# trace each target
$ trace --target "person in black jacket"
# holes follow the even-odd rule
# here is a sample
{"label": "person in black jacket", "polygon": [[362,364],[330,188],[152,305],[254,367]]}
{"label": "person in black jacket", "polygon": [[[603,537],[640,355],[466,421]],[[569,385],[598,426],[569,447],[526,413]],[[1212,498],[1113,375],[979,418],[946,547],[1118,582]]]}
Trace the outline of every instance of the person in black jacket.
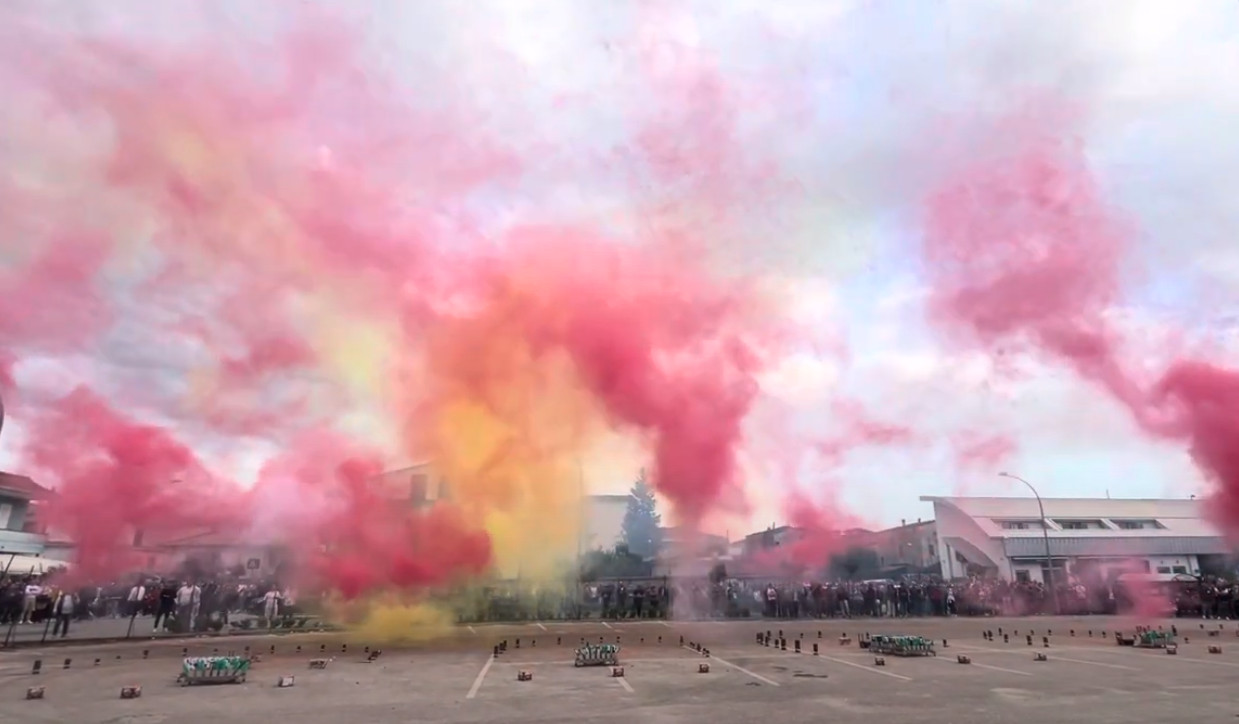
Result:
{"label": "person in black jacket", "polygon": [[162,623],[162,631],[167,631],[175,609],[175,601],[177,588],[175,582],[170,580],[164,580],[160,585],[156,606],[156,610],[153,631],[160,632]]}

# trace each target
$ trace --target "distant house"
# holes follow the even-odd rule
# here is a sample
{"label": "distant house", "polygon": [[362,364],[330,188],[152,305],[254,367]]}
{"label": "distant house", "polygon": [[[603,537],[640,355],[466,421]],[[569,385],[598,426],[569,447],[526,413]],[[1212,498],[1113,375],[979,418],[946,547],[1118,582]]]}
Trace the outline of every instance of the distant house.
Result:
{"label": "distant house", "polygon": [[430,462],[419,462],[381,473],[371,481],[374,489],[386,499],[404,502],[415,508],[431,506],[437,501],[451,499],[451,491],[448,482],[444,476],[437,474]]}
{"label": "distant house", "polygon": [[804,537],[806,531],[789,525],[782,526],[772,526],[768,529],[747,535],[744,539],[742,549],[744,555],[749,556],[755,555],[767,550],[788,545]]}
{"label": "distant house", "polygon": [[729,542],[725,536],[695,531],[688,528],[672,526],[661,528],[662,546],[655,565],[654,574],[660,576],[705,576],[720,563],[726,564],[730,559]]}
{"label": "distant house", "polygon": [[879,567],[882,573],[891,576],[910,573],[937,572],[940,561],[936,521],[918,521],[912,524],[902,520],[900,525],[877,531],[857,530],[844,533],[850,540],[850,545],[871,549],[877,554]]}
{"label": "distant house", "polygon": [[[403,466],[381,473],[373,481],[376,490],[386,499],[417,508],[429,507],[440,501],[453,500],[453,490],[449,480],[434,469],[433,461],[426,461]],[[623,522],[629,498],[627,494],[585,495],[578,514],[580,522],[579,548],[582,552],[612,549],[623,541]]]}
{"label": "distant house", "polygon": [[584,552],[595,550],[610,550],[623,542],[623,524],[628,505],[629,495],[589,495],[585,497],[582,507],[580,533],[580,549]]}
{"label": "distant house", "polygon": [[257,578],[277,573],[289,558],[283,548],[271,542],[265,542],[250,534],[205,529],[194,533],[163,536],[135,536],[135,547],[147,570],[158,572],[168,572],[188,566],[197,565],[210,572],[221,570],[241,572],[244,577]]}
{"label": "distant house", "polygon": [[0,471],[0,571],[25,571],[44,568],[43,562],[37,558],[44,553],[46,538],[38,529],[32,512],[36,503],[51,496],[52,492],[35,483],[30,477]]}

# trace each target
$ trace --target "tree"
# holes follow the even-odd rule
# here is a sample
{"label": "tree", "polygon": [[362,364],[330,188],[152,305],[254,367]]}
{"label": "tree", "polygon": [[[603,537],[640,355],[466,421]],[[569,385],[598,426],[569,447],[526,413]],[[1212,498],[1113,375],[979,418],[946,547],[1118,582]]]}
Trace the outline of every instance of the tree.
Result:
{"label": "tree", "polygon": [[646,481],[643,469],[630,491],[627,507],[622,527],[623,540],[630,553],[647,559],[656,555],[661,545],[661,517],[657,512],[657,505],[652,488]]}

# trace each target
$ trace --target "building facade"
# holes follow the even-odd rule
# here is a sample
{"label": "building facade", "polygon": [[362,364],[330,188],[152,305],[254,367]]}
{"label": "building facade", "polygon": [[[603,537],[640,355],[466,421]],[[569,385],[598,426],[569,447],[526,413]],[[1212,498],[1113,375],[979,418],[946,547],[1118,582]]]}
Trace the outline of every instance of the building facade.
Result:
{"label": "building facade", "polygon": [[0,471],[0,571],[4,570],[7,564],[11,565],[17,557],[36,557],[44,554],[45,538],[35,524],[32,505],[51,494],[28,477]]}
{"label": "building facade", "polygon": [[402,502],[406,501],[414,507],[424,507],[433,505],[437,500],[448,500],[452,497],[450,487],[445,477],[436,473],[431,464],[426,461],[384,472],[372,480],[376,488],[385,498]]}
{"label": "building facade", "polygon": [[1093,574],[1108,576],[1126,572],[1198,576],[1228,558],[1233,551],[1204,516],[1199,501],[1179,499],[1083,499],[1043,498],[1044,520],[1035,498],[961,497],[924,496],[921,500],[934,504],[937,545],[941,562],[941,574],[948,578],[979,575],[1022,581],[1047,581],[1051,570],[1056,581],[1062,576],[1078,577]]}
{"label": "building facade", "polygon": [[938,534],[936,521],[918,521],[911,523],[904,521],[898,526],[872,532],[862,531],[853,534],[854,544],[873,549],[878,556],[878,564],[883,574],[889,576],[930,572],[937,572],[940,565]]}
{"label": "building facade", "polygon": [[806,536],[803,529],[788,525],[772,526],[764,530],[746,535],[742,542],[741,549],[742,555],[749,556],[758,555],[771,549],[779,548],[792,545]]}
{"label": "building facade", "polygon": [[[419,508],[433,506],[436,502],[452,500],[452,488],[446,477],[437,472],[431,462],[423,462],[384,472],[373,481],[384,498]],[[599,495],[583,495],[579,512],[579,549],[583,552],[614,549],[622,541],[624,520],[629,498],[628,494]]]}

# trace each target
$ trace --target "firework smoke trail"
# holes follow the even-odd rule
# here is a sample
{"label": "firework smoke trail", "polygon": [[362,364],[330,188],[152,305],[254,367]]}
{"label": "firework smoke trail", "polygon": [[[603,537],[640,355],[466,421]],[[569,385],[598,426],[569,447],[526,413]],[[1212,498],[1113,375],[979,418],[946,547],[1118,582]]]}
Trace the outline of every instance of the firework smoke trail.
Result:
{"label": "firework smoke trail", "polygon": [[[576,544],[579,457],[595,437],[613,428],[640,436],[654,460],[653,481],[683,522],[692,526],[719,509],[745,509],[735,454],[774,332],[767,309],[751,286],[686,263],[686,226],[622,244],[591,228],[553,223],[486,232],[468,209],[476,194],[518,178],[529,160],[490,131],[464,100],[444,92],[431,110],[391,102],[382,82],[357,70],[348,38],[311,21],[275,47],[236,47],[222,56],[214,44],[141,47],[108,37],[77,38],[19,16],[9,27],[3,70],[11,129],[0,201],[13,214],[4,243],[6,314],[0,314],[0,342],[19,362],[52,353],[91,355],[111,342],[121,322],[185,350],[179,364],[187,379],[168,392],[118,377],[108,398],[133,400],[133,412],[110,409],[102,395],[83,388],[36,408],[26,458],[59,485],[49,522],[80,543],[81,574],[99,577],[126,570],[129,538],[135,530],[255,529],[295,549],[308,584],[331,580],[345,597],[446,585],[488,571],[545,576]],[[168,428],[138,421],[151,408],[218,437],[265,437],[284,449],[262,469],[251,490],[208,467]],[[394,457],[430,458],[452,487],[452,500],[425,513],[391,508],[367,483]],[[380,410],[399,434],[393,445],[360,442],[333,429],[334,410],[358,403]],[[664,160],[682,123],[654,121],[643,132],[643,146]],[[726,206],[731,184],[687,188],[701,209]],[[678,164],[708,150],[714,183],[726,162],[722,143],[685,151]]]}
{"label": "firework smoke trail", "polygon": [[947,331],[962,332],[995,352],[1027,344],[1069,365],[1078,376],[1095,384],[1131,412],[1140,429],[1156,437],[1185,442],[1214,487],[1214,504],[1206,508],[1227,535],[1239,538],[1239,371],[1202,361],[1179,360],[1157,376],[1123,359],[1123,336],[1106,317],[1110,307],[1120,301],[1120,277],[1134,234],[1122,215],[1108,204],[1092,175],[1079,142],[1075,140],[1071,115],[1052,105],[1036,109],[1007,123],[1007,147],[985,160],[969,163],[946,181],[928,198],[924,248],[934,282],[935,296],[931,312]]}

